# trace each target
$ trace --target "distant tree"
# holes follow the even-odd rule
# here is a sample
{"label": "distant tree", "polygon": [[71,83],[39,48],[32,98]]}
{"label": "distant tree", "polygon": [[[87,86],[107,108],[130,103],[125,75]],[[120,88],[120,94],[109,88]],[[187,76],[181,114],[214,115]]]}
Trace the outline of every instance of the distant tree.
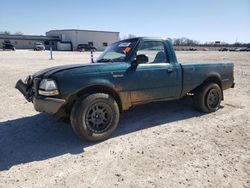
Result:
{"label": "distant tree", "polygon": [[9,31],[0,31],[0,34],[10,35],[12,33]]}
{"label": "distant tree", "polygon": [[18,35],[23,35],[23,33],[21,32],[16,32],[13,34]]}
{"label": "distant tree", "polygon": [[242,44],[238,42],[235,42],[234,45],[235,47],[239,47],[243,45]]}
{"label": "distant tree", "polygon": [[205,41],[204,46],[213,46],[214,43],[212,42],[206,42]]}
{"label": "distant tree", "polygon": [[173,44],[173,45],[178,46],[182,45],[181,44],[181,39],[177,38],[176,38],[172,40]]}
{"label": "distant tree", "polygon": [[129,38],[135,38],[137,36],[133,34],[129,34],[128,37]]}
{"label": "distant tree", "polygon": [[181,38],[177,38],[173,39],[173,44],[176,46],[197,46],[199,45],[199,41],[193,40],[183,37]]}
{"label": "distant tree", "polygon": [[[199,47],[197,46],[210,47],[242,47],[246,47],[250,48],[250,43],[241,43],[239,42],[231,44],[224,42],[217,43],[215,42],[208,42],[200,43],[199,41],[190,39],[185,37],[180,37],[182,38],[174,38],[170,39],[174,46],[194,46]],[[123,39],[127,39],[136,37],[136,35],[132,34],[131,34],[123,36]]]}
{"label": "distant tree", "polygon": [[222,42],[221,41],[220,46],[224,46],[225,47],[229,46],[229,44],[225,42]]}
{"label": "distant tree", "polygon": [[136,37],[137,36],[133,34],[129,34],[127,37],[126,35],[122,38],[124,39],[128,39]]}

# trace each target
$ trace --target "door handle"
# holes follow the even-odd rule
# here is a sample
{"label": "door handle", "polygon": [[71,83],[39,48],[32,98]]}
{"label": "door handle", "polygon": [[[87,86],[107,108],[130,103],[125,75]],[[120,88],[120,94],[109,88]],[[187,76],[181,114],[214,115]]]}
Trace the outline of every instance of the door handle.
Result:
{"label": "door handle", "polygon": [[171,73],[175,70],[172,68],[167,68],[167,72],[170,73]]}

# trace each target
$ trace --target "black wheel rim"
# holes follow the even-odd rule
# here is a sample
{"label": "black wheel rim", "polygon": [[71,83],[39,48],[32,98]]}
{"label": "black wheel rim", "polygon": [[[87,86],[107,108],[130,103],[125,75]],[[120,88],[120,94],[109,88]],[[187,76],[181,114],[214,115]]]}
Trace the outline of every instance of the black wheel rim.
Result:
{"label": "black wheel rim", "polygon": [[110,128],[113,117],[112,111],[111,107],[107,104],[102,102],[98,102],[93,104],[87,109],[85,116],[85,122],[89,130],[94,133],[102,133],[106,131]]}
{"label": "black wheel rim", "polygon": [[207,105],[210,109],[214,109],[218,107],[220,100],[220,95],[218,90],[216,89],[212,89],[208,92],[207,97]]}

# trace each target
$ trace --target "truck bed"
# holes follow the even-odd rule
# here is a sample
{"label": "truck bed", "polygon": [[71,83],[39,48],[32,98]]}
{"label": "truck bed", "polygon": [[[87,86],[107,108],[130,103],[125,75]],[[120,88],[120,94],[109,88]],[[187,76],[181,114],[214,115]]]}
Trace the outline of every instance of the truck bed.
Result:
{"label": "truck bed", "polygon": [[221,81],[221,85],[223,89],[224,90],[232,87],[234,82],[233,73],[234,66],[233,63],[223,62],[217,63],[219,62],[207,62],[203,63],[195,62],[191,62],[189,63],[185,63],[181,64],[182,70],[182,81],[183,87],[181,96],[182,95],[184,95],[189,92],[196,88],[198,86],[202,84],[205,80],[210,78],[215,77],[219,78]]}

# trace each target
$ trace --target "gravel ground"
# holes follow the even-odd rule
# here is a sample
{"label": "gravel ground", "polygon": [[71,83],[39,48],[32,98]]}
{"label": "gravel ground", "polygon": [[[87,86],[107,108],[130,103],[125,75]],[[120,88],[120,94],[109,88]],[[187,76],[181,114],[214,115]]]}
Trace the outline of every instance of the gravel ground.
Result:
{"label": "gravel ground", "polygon": [[124,114],[118,128],[113,137],[106,141],[98,143],[83,142],[76,137],[68,124],[55,121],[50,115],[35,112],[32,105],[26,102],[23,97],[14,87],[16,81],[20,78],[44,68],[64,64],[87,63],[90,58],[90,53],[68,52],[54,52],[54,60],[49,60],[49,52],[37,52],[25,50],[19,50],[14,52],[6,52],[0,51],[0,96],[1,100],[0,111],[0,187],[97,187],[215,187],[250,187],[250,60],[250,53],[245,52],[177,52],[177,56],[180,62],[199,61],[229,61],[235,63],[235,75],[236,87],[225,92],[225,99],[220,110],[214,113],[208,114],[199,113],[194,110],[190,99],[183,99],[179,101],[154,103],[134,108]]}

